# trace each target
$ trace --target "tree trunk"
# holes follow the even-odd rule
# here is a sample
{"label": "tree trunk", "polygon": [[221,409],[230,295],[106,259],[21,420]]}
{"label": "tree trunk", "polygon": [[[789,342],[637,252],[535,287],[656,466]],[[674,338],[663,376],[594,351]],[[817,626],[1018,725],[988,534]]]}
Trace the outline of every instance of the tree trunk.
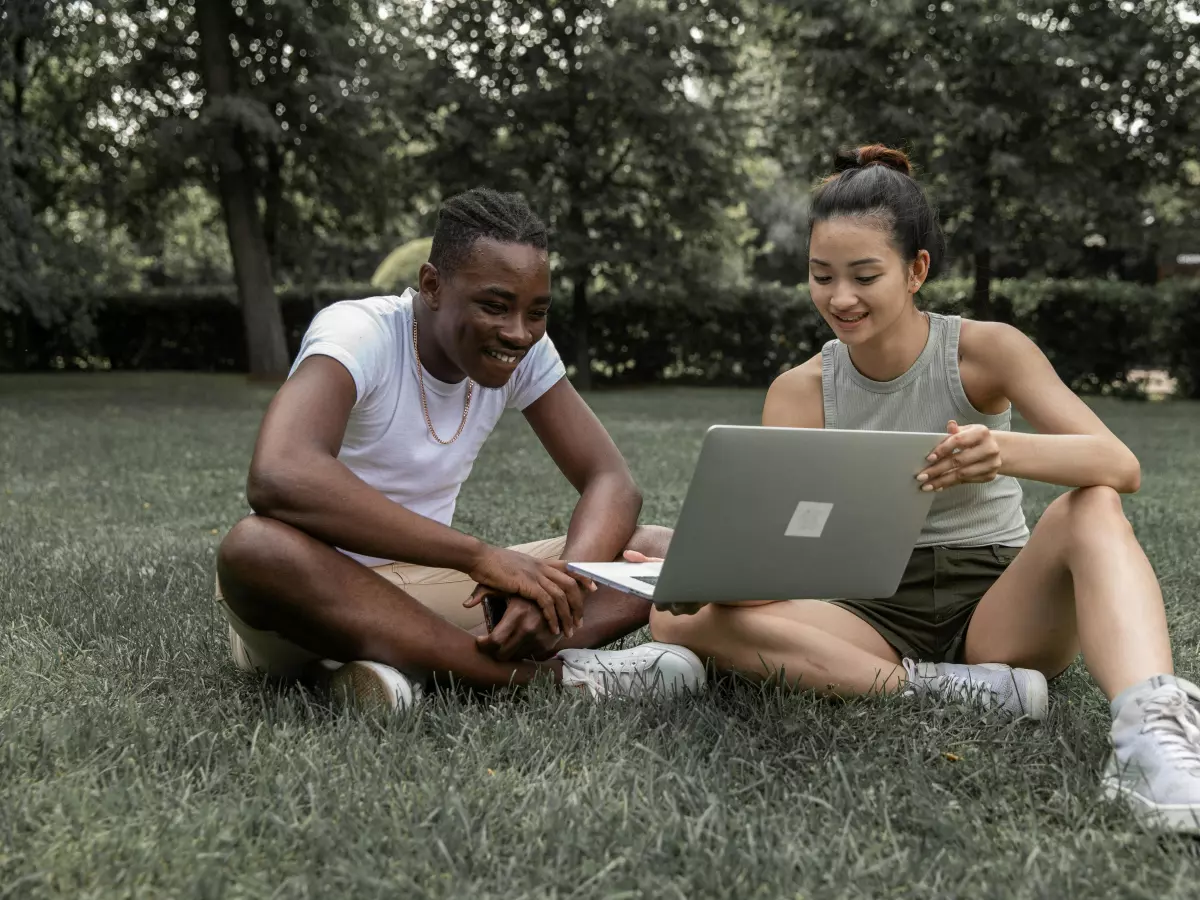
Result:
{"label": "tree trunk", "polygon": [[972,298],[970,308],[972,317],[977,320],[987,320],[993,317],[992,305],[990,292],[991,270],[991,247],[985,243],[981,244],[977,240],[974,255],[974,281]]}
{"label": "tree trunk", "polygon": [[12,107],[13,125],[13,144],[14,150],[12,168],[16,181],[21,185],[27,185],[30,171],[26,154],[24,111],[24,101],[28,78],[28,36],[23,34],[16,38],[14,50],[14,58],[15,70],[13,80]]}
{"label": "tree trunk", "polygon": [[[564,170],[569,207],[566,214],[568,255],[588,246],[584,213],[585,175],[582,161],[585,157],[580,145],[582,140],[578,115],[582,102],[582,86],[572,67],[567,74],[567,116],[563,124],[566,140],[566,159]],[[590,390],[593,386],[590,345],[590,317],[588,307],[588,287],[591,276],[591,265],[580,261],[572,274],[573,294],[572,313],[575,341],[574,351],[576,370],[575,384],[579,390]],[[562,43],[566,59],[574,59],[576,28],[578,24],[578,11],[576,3],[566,3],[562,29],[554,36]]]}
{"label": "tree trunk", "polygon": [[992,208],[990,192],[990,186],[984,185],[975,205],[973,228],[973,245],[974,285],[970,308],[971,316],[977,320],[987,320],[993,318],[994,311],[990,293],[990,283],[992,275]]}
{"label": "tree trunk", "polygon": [[[217,184],[226,224],[242,311],[251,378],[284,379],[290,366],[280,305],[275,293],[269,254],[257,205],[257,181],[250,162],[246,137],[241,127],[217,120],[215,129]],[[224,0],[205,0],[195,4],[202,67],[208,104],[217,104],[234,94],[234,63],[229,45],[231,6]]]}
{"label": "tree trunk", "polygon": [[573,277],[573,297],[572,314],[575,342],[576,385],[579,390],[590,390],[592,386],[589,322],[589,314],[587,298],[589,275],[587,266],[576,271]]}
{"label": "tree trunk", "polygon": [[[590,318],[588,306],[588,290],[591,274],[591,265],[581,260],[568,269],[572,282],[572,317],[574,336],[574,353],[576,369],[575,385],[581,390],[589,390],[593,387],[592,379],[590,341]],[[568,242],[568,253],[586,245],[585,237],[586,225],[579,199],[579,181],[581,177],[572,161],[568,169],[571,182],[568,189],[571,195],[570,204],[566,217]]]}
{"label": "tree trunk", "polygon": [[266,153],[267,167],[264,189],[264,231],[272,272],[277,275],[284,270],[280,242],[283,197],[282,184],[282,174],[283,158],[282,153],[277,146],[269,146]]}
{"label": "tree trunk", "polygon": [[[14,257],[9,263],[18,272],[32,272],[35,268],[32,192],[29,185],[32,169],[29,163],[25,116],[25,97],[29,76],[28,52],[30,39],[27,33],[17,35],[13,50],[14,71],[11,109],[12,121],[12,194],[8,202],[18,209],[9,225]],[[33,308],[40,300],[38,287],[18,289],[17,308],[13,322],[13,344],[11,360],[5,365],[15,371],[25,371],[29,356],[29,335],[28,320]]]}

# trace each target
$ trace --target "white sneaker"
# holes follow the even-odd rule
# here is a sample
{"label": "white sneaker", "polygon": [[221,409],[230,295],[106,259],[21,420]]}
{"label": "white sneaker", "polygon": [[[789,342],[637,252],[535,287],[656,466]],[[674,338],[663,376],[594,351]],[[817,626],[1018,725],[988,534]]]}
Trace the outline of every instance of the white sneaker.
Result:
{"label": "white sneaker", "polygon": [[1104,793],[1108,798],[1122,801],[1148,826],[1200,835],[1200,708],[1200,688],[1186,680],[1162,674],[1133,687],[1112,702],[1116,713],[1110,735],[1113,749],[1106,762],[1102,779]]}
{"label": "white sneaker", "polygon": [[566,649],[555,655],[563,662],[562,685],[586,690],[592,697],[621,696],[636,696],[647,693],[658,696],[701,690],[705,683],[705,669],[699,658],[691,651],[681,646],[658,642],[649,642],[629,649],[614,651]]}
{"label": "white sneaker", "polygon": [[228,627],[229,642],[232,660],[237,668],[245,672],[254,673],[258,671],[250,657],[244,642],[231,623]]}
{"label": "white sneaker", "polygon": [[[423,697],[423,688],[392,667],[371,661],[354,661],[343,665],[331,660],[319,660],[309,671],[316,669],[316,677],[337,697],[362,708],[381,708],[399,711],[407,710]],[[230,624],[229,637],[231,656],[235,665],[244,672],[256,673],[260,670],[253,662],[243,639]]]}
{"label": "white sneaker", "polygon": [[1016,668],[997,663],[971,665],[944,663],[920,663],[904,658],[903,663],[908,678],[909,689],[915,692],[925,692],[950,700],[958,700],[977,703],[985,707],[998,708],[1014,716],[1026,716],[1033,720],[1045,719],[1048,708],[1048,686],[1043,674],[1035,670]]}
{"label": "white sneaker", "polygon": [[408,710],[423,697],[424,691],[422,687],[392,667],[374,661],[354,661],[341,665],[324,659],[320,664],[328,672],[326,683],[331,693],[335,697],[360,708],[389,710],[399,712]]}

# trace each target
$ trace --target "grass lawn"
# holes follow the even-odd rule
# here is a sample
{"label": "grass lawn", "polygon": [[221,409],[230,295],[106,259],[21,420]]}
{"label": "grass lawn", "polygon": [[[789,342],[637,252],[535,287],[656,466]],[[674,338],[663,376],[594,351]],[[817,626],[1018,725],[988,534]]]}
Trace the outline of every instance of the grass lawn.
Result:
{"label": "grass lawn", "polygon": [[[0,377],[0,898],[49,897],[871,897],[1196,896],[1200,862],[1192,842],[1148,837],[1096,793],[1107,728],[1106,702],[1078,666],[1053,685],[1049,720],[1009,726],[974,715],[898,701],[836,703],[805,694],[737,685],[671,703],[596,704],[544,688],[488,700],[443,695],[404,718],[372,718],[329,707],[294,690],[272,689],[234,670],[211,593],[218,537],[245,513],[244,472],[268,391],[233,378],[166,375]],[[1180,673],[1200,677],[1197,540],[1200,531],[1200,410],[1191,404],[1097,404],[1102,415],[1143,459],[1144,487],[1125,507],[1163,580]],[[672,523],[704,430],[712,422],[757,422],[761,391],[649,390],[592,397],[646,492],[645,521]],[[457,525],[494,542],[516,542],[563,531],[574,498],[515,413],[487,445],[461,500]],[[1056,492],[1034,485],[1026,495],[1034,517]]]}

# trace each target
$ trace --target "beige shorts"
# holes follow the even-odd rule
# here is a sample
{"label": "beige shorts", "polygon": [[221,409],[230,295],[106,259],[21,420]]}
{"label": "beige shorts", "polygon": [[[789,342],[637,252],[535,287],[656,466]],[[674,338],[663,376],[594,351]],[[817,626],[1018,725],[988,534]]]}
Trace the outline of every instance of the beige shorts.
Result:
{"label": "beige shorts", "polygon": [[[462,606],[474,587],[474,581],[463,572],[404,563],[391,563],[372,568],[373,572],[399,587],[423,605],[458,627],[469,630],[483,624],[482,605],[467,609]],[[224,599],[218,578],[215,587],[215,600],[227,620],[231,651],[235,661],[240,667],[280,678],[295,677],[308,665],[320,659],[318,655],[295,644],[277,632],[256,629],[248,625],[230,609]],[[567,539],[563,536],[515,546],[510,549],[541,559],[560,559]]]}

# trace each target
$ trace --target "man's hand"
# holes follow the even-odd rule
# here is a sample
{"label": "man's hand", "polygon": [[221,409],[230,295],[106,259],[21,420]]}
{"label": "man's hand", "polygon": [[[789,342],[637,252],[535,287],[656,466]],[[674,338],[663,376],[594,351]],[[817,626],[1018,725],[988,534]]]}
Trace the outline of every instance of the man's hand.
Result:
{"label": "man's hand", "polygon": [[940,490],[946,487],[968,482],[986,482],[996,479],[1001,467],[1000,449],[995,436],[986,426],[974,424],[963,427],[951,420],[946,428],[950,435],[941,442],[927,458],[931,464],[917,476],[923,491]]}
{"label": "man's hand", "polygon": [[488,593],[499,593],[526,599],[537,605],[552,634],[557,636],[565,631],[569,636],[582,623],[585,591],[596,590],[594,583],[584,576],[568,572],[564,561],[538,559],[520,552],[501,548],[488,547],[475,567],[467,573],[479,585],[463,605],[469,608],[478,605]]}
{"label": "man's hand", "polygon": [[539,607],[531,601],[518,597],[509,597],[506,609],[503,616],[490,633],[476,638],[477,645],[481,651],[500,661],[533,659],[542,660],[549,658],[562,640],[562,635],[555,636],[551,631]]}

